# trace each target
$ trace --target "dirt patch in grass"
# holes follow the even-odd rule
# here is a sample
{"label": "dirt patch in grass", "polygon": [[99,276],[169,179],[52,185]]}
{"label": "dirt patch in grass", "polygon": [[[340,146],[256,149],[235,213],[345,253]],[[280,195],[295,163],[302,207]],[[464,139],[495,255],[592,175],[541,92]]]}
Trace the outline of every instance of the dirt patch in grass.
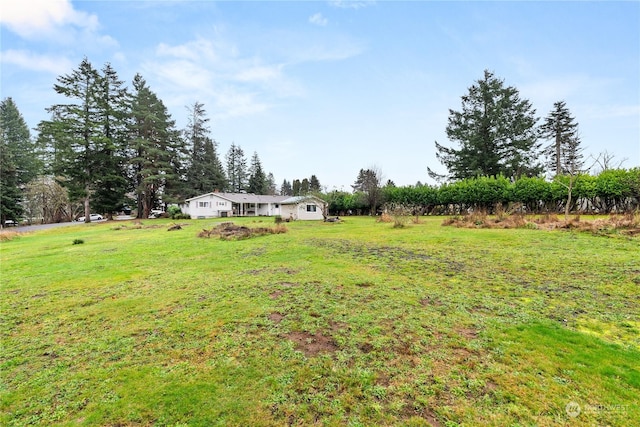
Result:
{"label": "dirt patch in grass", "polygon": [[281,323],[281,322],[285,317],[286,316],[278,312],[274,312],[269,314],[268,319],[274,323],[277,324]]}
{"label": "dirt patch in grass", "polygon": [[270,234],[280,234],[285,233],[289,230],[284,225],[278,224],[272,227],[249,227],[236,225],[232,222],[226,222],[218,225],[209,230],[203,229],[198,235],[198,237],[205,238],[218,237],[222,240],[240,240]]}
{"label": "dirt patch in grass", "polygon": [[359,242],[342,239],[320,239],[316,238],[309,240],[309,244],[318,247],[325,247],[331,252],[332,256],[343,255],[356,259],[361,263],[373,262],[376,268],[383,269],[387,268],[396,269],[405,267],[410,269],[415,272],[426,269],[435,269],[441,271],[445,271],[451,274],[463,271],[465,266],[461,263],[440,257],[414,249],[409,249],[397,246],[380,246],[372,244],[364,244]]}
{"label": "dirt patch in grass", "polygon": [[478,335],[478,331],[472,328],[471,328],[459,327],[461,328],[456,328],[455,331],[462,337],[468,339],[476,339]]}
{"label": "dirt patch in grass", "polygon": [[281,286],[285,288],[289,288],[294,287],[299,285],[297,283],[287,282],[281,282],[280,285]]}
{"label": "dirt patch in grass", "polygon": [[441,306],[443,305],[442,301],[437,298],[436,298],[428,296],[424,298],[423,298],[419,301],[421,305],[425,307],[428,306]]}
{"label": "dirt patch in grass", "polygon": [[246,274],[253,275],[257,275],[267,273],[275,273],[273,274],[281,273],[289,275],[293,275],[298,273],[298,270],[282,267],[284,268],[266,268],[254,269],[245,271]]}
{"label": "dirt patch in grass", "polygon": [[373,285],[373,283],[367,282],[362,282],[355,285],[358,287],[365,288],[372,287]]}
{"label": "dirt patch in grass", "polygon": [[285,292],[281,290],[277,290],[268,295],[272,299],[277,299]]}
{"label": "dirt patch in grass", "polygon": [[313,334],[306,332],[291,332],[285,336],[294,343],[296,350],[300,351],[308,357],[312,357],[321,354],[332,353],[338,350],[338,348],[333,339],[322,334]]}
{"label": "dirt patch in grass", "polygon": [[441,427],[442,425],[437,419],[435,415],[431,410],[427,409],[420,409],[416,407],[415,403],[409,403],[403,407],[401,413],[401,417],[406,420],[414,419],[419,418],[427,422],[429,426],[434,427]]}
{"label": "dirt patch in grass", "polygon": [[[159,224],[145,225],[140,221],[136,220],[137,221],[133,221],[126,223],[122,223],[115,226],[110,229],[114,231],[125,230],[149,229],[157,229],[165,227]],[[184,225],[189,225],[187,224],[181,224]]]}

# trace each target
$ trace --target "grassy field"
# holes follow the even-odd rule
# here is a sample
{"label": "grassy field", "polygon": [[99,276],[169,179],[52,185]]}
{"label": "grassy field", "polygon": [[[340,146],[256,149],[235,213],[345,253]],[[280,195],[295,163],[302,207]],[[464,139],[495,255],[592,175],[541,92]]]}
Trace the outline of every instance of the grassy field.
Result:
{"label": "grassy field", "polygon": [[[349,218],[342,223],[300,222],[285,224],[289,232],[235,241],[196,237],[200,230],[215,226],[216,220],[181,221],[182,230],[167,231],[172,222],[165,220],[80,225],[22,235],[1,244],[1,426],[54,425],[258,426],[281,425],[531,426],[632,425],[640,416],[640,237],[608,236],[567,231],[464,229],[440,226],[444,218],[432,218],[400,228],[368,218]],[[272,219],[234,221],[250,227],[273,226]]]}

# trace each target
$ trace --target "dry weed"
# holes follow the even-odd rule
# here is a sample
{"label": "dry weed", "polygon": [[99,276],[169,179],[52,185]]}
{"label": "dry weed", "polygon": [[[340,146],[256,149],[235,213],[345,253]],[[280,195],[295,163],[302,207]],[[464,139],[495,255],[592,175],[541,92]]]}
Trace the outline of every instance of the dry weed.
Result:
{"label": "dry weed", "polygon": [[10,241],[16,238],[21,234],[17,232],[12,230],[0,230],[0,240],[1,242]]}
{"label": "dry weed", "polygon": [[621,215],[613,214],[607,218],[585,221],[577,214],[568,221],[559,220],[556,214],[547,214],[539,218],[526,218],[523,213],[514,213],[501,220],[497,218],[491,219],[481,212],[477,212],[467,215],[450,217],[443,221],[442,226],[455,226],[459,228],[505,228],[509,229],[516,228],[544,229],[548,230],[557,229],[566,229],[589,232],[600,235],[608,235],[614,232],[630,236],[640,235],[640,213],[634,212]]}
{"label": "dry weed", "polygon": [[279,234],[286,233],[288,230],[284,224],[276,224],[272,227],[258,227],[252,228],[244,226],[238,226],[231,222],[224,222],[209,230],[204,229],[198,233],[198,237],[205,238],[209,238],[213,236],[217,236],[223,240],[239,240],[269,234]]}
{"label": "dry weed", "polygon": [[394,220],[393,216],[385,212],[384,212],[377,218],[376,222],[389,223],[394,222]]}

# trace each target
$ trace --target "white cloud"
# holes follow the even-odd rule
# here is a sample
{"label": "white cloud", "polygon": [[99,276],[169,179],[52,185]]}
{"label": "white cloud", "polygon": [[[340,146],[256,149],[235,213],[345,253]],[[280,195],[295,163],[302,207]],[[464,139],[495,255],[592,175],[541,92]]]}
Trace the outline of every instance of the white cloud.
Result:
{"label": "white cloud", "polygon": [[209,107],[210,115],[214,120],[250,115],[266,111],[272,104],[271,99],[292,95],[295,91],[295,85],[288,83],[282,72],[283,65],[265,63],[257,57],[243,57],[233,44],[226,43],[221,39],[214,40],[199,38],[180,45],[159,44],[156,49],[157,59],[144,64],[144,74],[155,76],[162,86],[158,89],[164,99],[169,94],[171,104],[181,103],[185,105],[196,100],[203,102]]}
{"label": "white cloud", "polygon": [[97,30],[99,23],[96,15],[75,10],[69,0],[22,0],[20,1],[3,2],[0,23],[24,38],[30,39],[52,37],[57,37],[60,29],[68,25],[92,32]]}
{"label": "white cloud", "polygon": [[181,88],[181,90],[205,90],[210,87],[213,75],[208,69],[188,60],[174,60],[165,62],[154,72],[160,79],[173,86]]}
{"label": "white cloud", "polygon": [[257,66],[244,69],[240,70],[235,77],[238,81],[249,82],[264,82],[282,78],[282,65],[276,65],[272,66]]}
{"label": "white cloud", "polygon": [[317,13],[309,17],[309,22],[315,25],[321,26],[325,26],[328,24],[328,20],[321,13]]}
{"label": "white cloud", "polygon": [[58,75],[68,72],[73,69],[73,64],[68,59],[58,57],[60,56],[53,57],[45,55],[40,55],[30,52],[22,50],[10,50],[12,49],[0,52],[0,63],[16,65],[22,68],[34,71],[39,71],[46,72]]}
{"label": "white cloud", "polygon": [[531,79],[531,83],[518,84],[516,86],[524,96],[530,100],[539,109],[551,108],[554,102],[561,100],[567,101],[570,109],[572,104],[579,102],[583,103],[588,102],[589,98],[605,92],[615,82],[611,79],[597,78],[582,74],[570,74],[551,78]]}
{"label": "white cloud", "polygon": [[332,7],[347,9],[359,9],[367,7],[377,3],[373,0],[330,0],[329,3]]}

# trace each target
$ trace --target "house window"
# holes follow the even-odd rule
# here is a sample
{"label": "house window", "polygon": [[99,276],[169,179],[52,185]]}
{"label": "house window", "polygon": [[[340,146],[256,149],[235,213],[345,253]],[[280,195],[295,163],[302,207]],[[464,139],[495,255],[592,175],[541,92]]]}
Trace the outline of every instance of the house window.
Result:
{"label": "house window", "polygon": [[317,206],[314,204],[307,204],[307,212],[316,212],[316,210]]}
{"label": "house window", "polygon": [[219,206],[225,206],[226,204],[226,202],[222,201],[218,201],[217,204]]}
{"label": "house window", "polygon": [[198,206],[201,208],[205,208],[209,206],[209,202],[203,201],[205,202],[201,201],[200,201]]}
{"label": "house window", "polygon": [[275,204],[275,208],[279,208],[279,204]]}

